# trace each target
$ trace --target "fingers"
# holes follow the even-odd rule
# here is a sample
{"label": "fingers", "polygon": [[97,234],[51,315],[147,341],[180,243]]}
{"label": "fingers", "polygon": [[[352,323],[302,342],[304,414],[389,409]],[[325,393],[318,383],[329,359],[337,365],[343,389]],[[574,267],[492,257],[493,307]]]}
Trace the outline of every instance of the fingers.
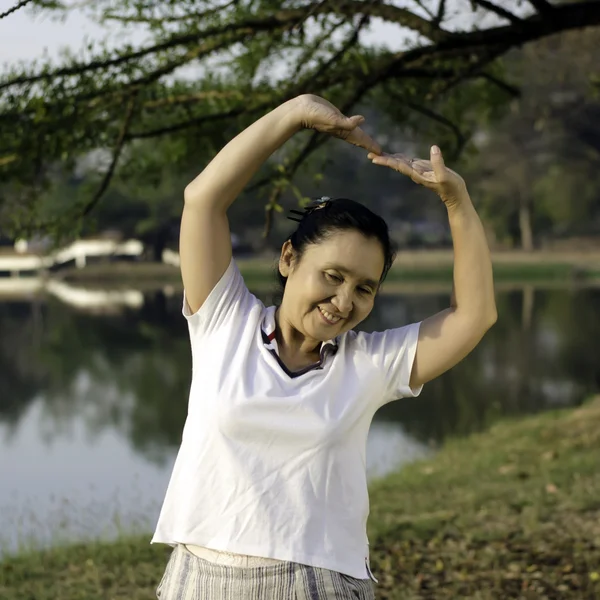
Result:
{"label": "fingers", "polygon": [[445,166],[441,152],[437,146],[433,146],[431,150],[431,160],[412,158],[402,154],[391,154],[383,153],[380,157],[370,151],[367,157],[373,164],[386,166],[395,170],[411,178],[415,182],[424,184],[444,181],[448,170]]}
{"label": "fingers", "polygon": [[360,125],[364,123],[365,117],[361,115],[356,115],[351,117],[347,117],[341,116],[336,124],[339,128],[343,130],[352,131]]}
{"label": "fingers", "polygon": [[435,173],[437,180],[441,182],[445,179],[445,165],[443,157],[440,148],[436,145],[432,145],[430,152],[430,158],[434,173]]}
{"label": "fingers", "polygon": [[363,148],[378,155],[381,154],[382,150],[379,144],[373,140],[370,136],[361,129],[359,125],[362,125],[365,121],[364,115],[356,115],[352,117],[343,119],[347,127],[343,127],[351,132],[345,139],[352,144]]}
{"label": "fingers", "polygon": [[391,155],[384,153],[379,156],[373,153],[369,153],[368,157],[372,162],[374,164],[388,167],[412,178],[414,172],[410,160],[406,156],[399,154]]}
{"label": "fingers", "polygon": [[380,155],[382,152],[381,146],[359,127],[356,127],[345,140],[348,142],[365,149],[370,153],[376,155]]}

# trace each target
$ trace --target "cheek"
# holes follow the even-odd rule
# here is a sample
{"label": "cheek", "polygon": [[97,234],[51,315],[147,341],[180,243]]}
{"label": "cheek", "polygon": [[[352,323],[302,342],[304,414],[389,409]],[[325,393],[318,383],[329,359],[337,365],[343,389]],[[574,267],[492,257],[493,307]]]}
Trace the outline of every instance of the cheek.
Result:
{"label": "cheek", "polygon": [[313,304],[321,301],[328,296],[328,292],[318,275],[310,272],[297,272],[294,277],[290,291],[292,292],[295,302],[298,306],[306,304]]}
{"label": "cheek", "polygon": [[322,278],[318,273],[309,273],[300,282],[300,288],[307,299],[312,302],[316,302],[321,301],[331,295],[331,290],[325,283]]}
{"label": "cheek", "polygon": [[368,299],[370,300],[363,300],[356,305],[356,319],[360,321],[364,320],[369,316],[372,311],[374,307],[374,300]]}

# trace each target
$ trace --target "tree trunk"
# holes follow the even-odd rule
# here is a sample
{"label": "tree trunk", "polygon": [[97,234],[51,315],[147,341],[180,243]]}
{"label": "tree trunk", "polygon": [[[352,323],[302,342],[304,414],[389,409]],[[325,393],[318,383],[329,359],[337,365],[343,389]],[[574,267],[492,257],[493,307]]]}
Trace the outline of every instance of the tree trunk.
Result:
{"label": "tree trunk", "polygon": [[533,241],[533,236],[531,224],[531,212],[530,203],[522,198],[519,207],[519,224],[521,243],[522,249],[527,252],[531,252],[534,248]]}
{"label": "tree trunk", "polygon": [[528,332],[531,327],[534,309],[534,288],[532,284],[528,284],[523,287],[522,294],[522,332]]}
{"label": "tree trunk", "polygon": [[167,235],[165,231],[161,229],[157,234],[153,241],[152,248],[152,257],[154,262],[162,262],[162,255],[167,243]]}

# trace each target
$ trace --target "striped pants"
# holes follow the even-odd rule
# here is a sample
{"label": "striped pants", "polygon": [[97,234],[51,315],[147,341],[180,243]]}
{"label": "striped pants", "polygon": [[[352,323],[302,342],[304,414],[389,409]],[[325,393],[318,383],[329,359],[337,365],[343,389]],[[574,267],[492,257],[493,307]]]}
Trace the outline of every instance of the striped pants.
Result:
{"label": "striped pants", "polygon": [[291,562],[283,562],[271,566],[249,567],[227,566],[214,563],[194,555],[184,545],[180,544],[174,548],[156,593],[158,600],[374,600],[374,589],[370,579],[358,579],[330,570],[312,567]]}

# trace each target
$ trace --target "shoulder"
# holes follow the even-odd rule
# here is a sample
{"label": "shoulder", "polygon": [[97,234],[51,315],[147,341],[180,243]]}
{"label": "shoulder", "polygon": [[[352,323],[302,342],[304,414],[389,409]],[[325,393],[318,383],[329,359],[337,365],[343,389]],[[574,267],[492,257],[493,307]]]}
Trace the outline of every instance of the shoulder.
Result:
{"label": "shoulder", "polygon": [[354,330],[351,330],[337,337],[336,340],[338,344],[338,348],[345,353],[353,353],[358,354],[362,353],[367,354],[369,350],[368,345],[368,334],[364,332],[358,332]]}
{"label": "shoulder", "polygon": [[263,302],[249,291],[235,261],[232,259],[227,269],[211,291],[200,309],[194,313],[191,312],[184,293],[184,299],[183,314],[187,320],[190,327],[196,335],[205,334],[219,330],[249,326],[255,323],[265,309]]}
{"label": "shoulder", "polygon": [[412,323],[401,327],[388,329],[380,331],[366,332],[362,331],[358,332],[352,330],[340,336],[343,340],[342,344],[344,345],[348,352],[353,352],[359,354],[364,354],[374,358],[380,357],[382,353],[394,353],[399,351],[407,346],[411,346],[417,343],[420,323]]}

